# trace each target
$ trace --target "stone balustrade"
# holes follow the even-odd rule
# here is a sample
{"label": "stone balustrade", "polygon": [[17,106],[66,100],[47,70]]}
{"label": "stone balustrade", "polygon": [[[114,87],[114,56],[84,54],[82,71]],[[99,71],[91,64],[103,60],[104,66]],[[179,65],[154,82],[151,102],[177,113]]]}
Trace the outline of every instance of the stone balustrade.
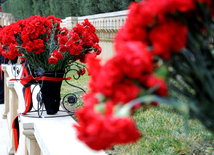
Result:
{"label": "stone balustrade", "polygon": [[[72,125],[77,124],[74,119],[65,112],[64,111],[60,111],[52,117],[48,116],[44,110],[42,117],[43,118],[39,118],[37,112],[33,111],[28,112],[26,115],[22,115],[18,116],[19,122],[19,146],[17,152],[15,152],[14,137],[12,128],[12,124],[15,117],[20,113],[24,112],[25,108],[25,103],[22,91],[23,86],[21,84],[19,80],[14,81],[10,81],[11,78],[15,78],[14,76],[14,66],[5,64],[2,64],[2,70],[4,71],[5,85],[5,101],[3,113],[3,118],[7,119],[9,132],[9,137],[7,145],[7,151],[9,155],[58,155],[60,154],[65,155],[69,154],[82,155],[106,155],[105,151],[96,151],[92,150],[83,143],[78,140],[76,136],[76,132]],[[40,88],[37,85],[34,90],[33,86],[34,92],[33,90],[32,98],[34,107],[37,107],[36,95]],[[15,65],[22,71],[21,65]],[[16,78],[19,79],[21,74]]]}
{"label": "stone balustrade", "polygon": [[12,71],[12,65],[10,65],[2,64],[2,69],[4,73],[4,102],[3,119],[7,119],[9,132],[10,137],[9,138],[7,146],[7,150],[8,154],[14,154],[15,148],[13,135],[12,124],[14,119],[17,115],[17,112],[19,100],[23,95],[19,98],[18,95],[20,93],[15,86],[16,81],[8,81],[12,78],[15,78]]}
{"label": "stone balustrade", "polygon": [[13,22],[15,22],[15,20],[12,14],[10,13],[4,13],[0,12],[0,25],[4,26],[9,25]]}

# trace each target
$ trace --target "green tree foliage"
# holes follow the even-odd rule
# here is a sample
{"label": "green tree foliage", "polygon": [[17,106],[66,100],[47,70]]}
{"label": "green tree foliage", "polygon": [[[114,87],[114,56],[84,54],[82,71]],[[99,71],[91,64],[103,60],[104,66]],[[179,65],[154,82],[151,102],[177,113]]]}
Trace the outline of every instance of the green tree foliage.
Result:
{"label": "green tree foliage", "polygon": [[[72,6],[72,1],[74,0],[61,0],[61,9],[62,7],[61,12],[61,16],[62,14],[61,18],[65,18],[71,16],[72,16],[72,8],[75,8],[75,5]],[[63,5],[63,4],[67,4],[68,5]]]}
{"label": "green tree foliage", "polygon": [[82,0],[70,0],[70,4],[69,8],[71,11],[71,16],[80,16],[81,15],[79,10],[80,6],[80,1]]}
{"label": "green tree foliage", "polygon": [[114,10],[119,10],[119,4],[118,6],[119,2],[116,0],[99,0],[99,4],[98,5],[102,13],[103,12],[112,12]]}
{"label": "green tree foliage", "polygon": [[126,10],[131,2],[133,2],[136,0],[121,0],[123,1],[119,0],[99,0],[99,4],[98,5],[100,9],[100,10],[102,13],[107,12],[111,12],[115,11]]}
{"label": "green tree foliage", "polygon": [[76,0],[59,0],[61,1],[53,0],[49,0],[49,3],[50,9],[54,16],[61,18],[65,18],[69,16],[72,16],[72,8],[76,8],[76,6],[71,4],[73,3],[72,2]]}
{"label": "green tree foliage", "polygon": [[10,1],[8,1],[3,4],[2,5],[2,11],[6,13],[7,13],[11,10],[10,7],[12,6],[9,5]]}
{"label": "green tree foliage", "polygon": [[141,1],[139,0],[121,0],[123,1],[118,0],[116,1],[119,1],[119,5],[117,6],[119,6],[119,10],[117,11],[122,10],[127,10],[128,6],[129,8],[130,3],[136,1]]}
{"label": "green tree foliage", "polygon": [[6,13],[12,13],[15,19],[21,19],[21,15],[22,13],[20,9],[20,5],[18,5],[19,0],[15,0],[11,1],[13,0],[9,0],[7,1],[2,4],[2,11]]}
{"label": "green tree foliage", "polygon": [[32,11],[33,9],[32,4],[33,6],[33,1],[31,0],[19,0],[19,6],[21,14],[20,16],[22,16],[19,18],[24,19],[34,15]]}
{"label": "green tree foliage", "polygon": [[49,3],[49,0],[33,0],[33,11],[34,15],[48,16],[53,14],[51,11]]}
{"label": "green tree foliage", "polygon": [[115,11],[126,10],[130,3],[136,0],[82,0],[6,0],[2,5],[2,11],[8,13],[12,13],[15,18],[15,20],[24,19],[34,15],[38,15],[45,16],[53,15],[55,16],[63,19],[70,16],[82,16],[95,14],[107,12],[111,12]]}
{"label": "green tree foliage", "polygon": [[0,0],[0,5],[1,5],[8,0]]}
{"label": "green tree foliage", "polygon": [[50,9],[54,16],[61,18],[62,11],[61,4],[61,0],[59,1],[53,0],[49,0],[49,3]]}
{"label": "green tree foliage", "polygon": [[97,0],[79,0],[80,4],[79,8],[80,12],[80,15],[89,15],[96,14],[100,13],[100,11]]}

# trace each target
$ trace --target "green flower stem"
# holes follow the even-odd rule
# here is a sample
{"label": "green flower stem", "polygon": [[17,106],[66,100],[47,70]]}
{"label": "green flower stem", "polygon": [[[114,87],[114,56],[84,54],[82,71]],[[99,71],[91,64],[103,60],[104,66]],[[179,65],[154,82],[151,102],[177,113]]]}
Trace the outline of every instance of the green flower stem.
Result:
{"label": "green flower stem", "polygon": [[[192,37],[192,36],[189,32],[188,37],[190,41],[190,45],[189,46],[190,50],[195,51],[191,53],[193,53],[196,60],[195,61],[195,62],[189,58],[187,57],[189,56],[184,55],[186,59],[192,67],[193,70],[197,77],[204,85],[207,90],[205,92],[209,94],[210,100],[211,98],[213,103],[214,101],[214,95],[213,97],[212,92],[214,92],[214,80],[207,68],[206,64],[204,59],[201,59],[205,57],[202,55],[200,46],[204,41],[200,34],[195,33],[195,34],[193,35],[197,37]],[[197,38],[199,40],[197,41],[193,38]],[[194,46],[196,42],[197,42],[197,45],[198,46]],[[203,82],[206,81],[208,82]]]}

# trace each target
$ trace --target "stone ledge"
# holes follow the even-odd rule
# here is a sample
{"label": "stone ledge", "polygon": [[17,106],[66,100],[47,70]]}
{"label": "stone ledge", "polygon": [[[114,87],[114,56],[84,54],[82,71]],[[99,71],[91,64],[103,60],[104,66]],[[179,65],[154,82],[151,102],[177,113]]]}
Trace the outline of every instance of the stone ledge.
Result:
{"label": "stone ledge", "polygon": [[128,14],[128,10],[122,10],[124,11],[119,11],[107,13],[103,13],[99,14],[91,15],[78,17],[78,21],[82,21],[86,18],[90,19],[88,20],[99,18],[109,18],[119,16],[123,16],[127,14]]}
{"label": "stone ledge", "polygon": [[[41,153],[45,155],[57,155],[62,154],[62,155],[66,154],[85,155],[105,155],[107,154],[103,151],[96,151],[92,150],[85,145],[85,144],[78,140],[75,133],[76,133],[75,129],[73,127],[74,124],[76,124],[75,120],[71,119],[73,118],[69,116],[64,117],[46,118],[31,118],[23,116],[20,116],[20,120],[23,125],[23,133],[31,134],[34,133],[34,135],[39,146],[41,150]],[[25,129],[27,129],[27,132],[25,132]],[[60,111],[59,114],[60,116]]]}

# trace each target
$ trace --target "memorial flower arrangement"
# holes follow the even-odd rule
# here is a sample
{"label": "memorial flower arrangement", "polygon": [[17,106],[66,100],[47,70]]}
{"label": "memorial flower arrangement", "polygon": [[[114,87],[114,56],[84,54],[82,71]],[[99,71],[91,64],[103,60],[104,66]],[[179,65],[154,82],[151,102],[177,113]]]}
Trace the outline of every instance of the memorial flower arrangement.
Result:
{"label": "memorial flower arrangement", "polygon": [[36,71],[39,68],[44,70],[44,72],[55,72],[64,71],[69,68],[69,65],[77,60],[84,62],[85,57],[88,53],[92,53],[95,55],[99,55],[101,52],[101,48],[99,45],[99,40],[95,32],[95,27],[86,19],[80,24],[73,28],[70,32],[65,28],[61,28],[60,25],[61,19],[53,16],[43,17],[35,15],[29,18],[18,21],[2,28],[0,32],[0,50],[2,55],[7,58],[13,59],[17,56],[21,56],[25,57],[32,70]]}
{"label": "memorial flower arrangement", "polygon": [[[38,106],[45,106],[46,115],[55,115],[59,110],[61,98],[60,94],[62,82],[64,80],[70,80],[71,78],[66,78],[64,74],[71,70],[72,63],[78,60],[84,63],[86,55],[98,56],[101,52],[101,48],[99,45],[99,40],[95,32],[96,30],[94,26],[86,19],[75,27],[69,32],[68,29],[60,27],[61,19],[53,16],[43,17],[35,15],[35,16],[12,23],[8,26],[4,26],[0,30],[0,55],[2,54],[5,58],[14,59],[18,56],[22,56],[25,60],[25,65],[26,63],[29,69],[23,68],[21,79],[10,79],[13,80],[20,80],[20,82],[23,86],[23,92],[25,103],[25,110],[21,114],[24,115],[31,110],[33,106],[32,99],[31,85],[35,84],[40,86],[40,90],[37,95]],[[15,150],[17,150],[19,143],[19,133],[18,117],[20,114],[13,120],[12,126],[14,135]],[[85,73],[84,65],[79,65],[76,71],[79,76]],[[38,117],[42,118],[43,108],[39,107],[35,110],[38,112]],[[83,66],[83,68],[79,67]]]}
{"label": "memorial flower arrangement", "polygon": [[157,106],[161,103],[167,103],[179,109],[185,115],[190,114],[190,116],[197,119],[211,131],[214,132],[214,56],[213,49],[214,24],[212,19],[214,3],[210,0],[145,0],[144,1],[131,3],[126,21],[117,34],[115,38],[115,56],[103,65],[101,65],[101,59],[96,59],[91,54],[86,60],[88,67],[88,71],[91,76],[89,83],[90,91],[84,96],[84,106],[76,112],[79,125],[75,125],[80,140],[85,142],[89,147],[96,150],[105,149],[117,144],[133,142],[137,141],[141,136],[131,117],[133,110],[141,106],[148,108],[151,106]]}

